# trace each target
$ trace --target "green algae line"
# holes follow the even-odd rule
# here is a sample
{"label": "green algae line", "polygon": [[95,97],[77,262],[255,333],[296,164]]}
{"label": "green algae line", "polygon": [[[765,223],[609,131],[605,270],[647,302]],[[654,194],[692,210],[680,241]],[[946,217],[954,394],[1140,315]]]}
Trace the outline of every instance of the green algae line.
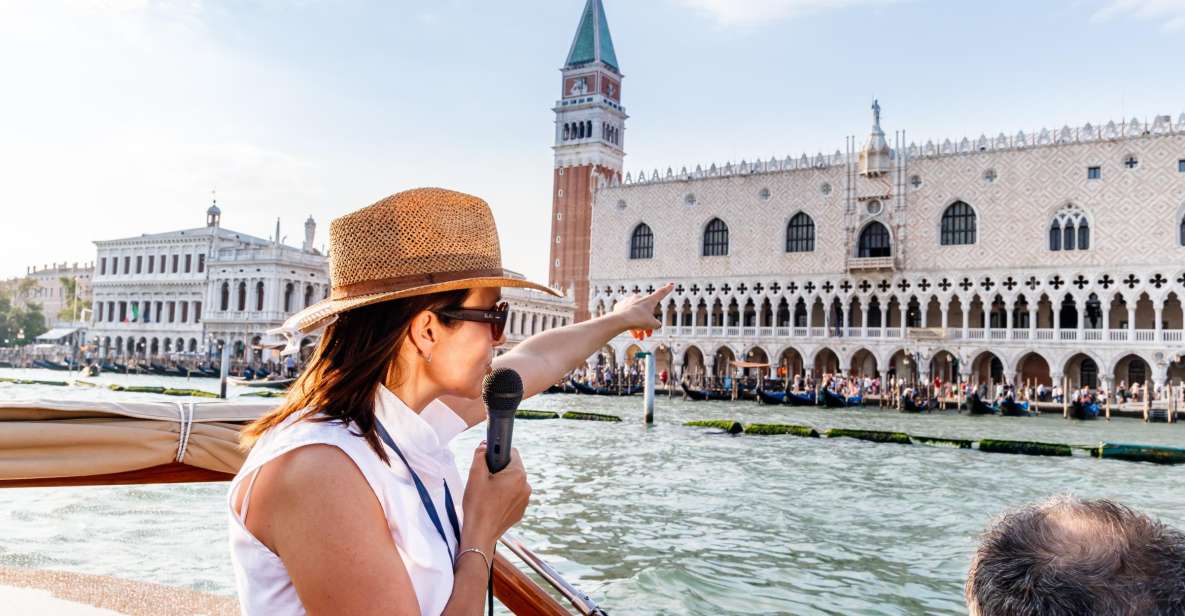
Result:
{"label": "green algae line", "polygon": [[684,423],[685,426],[711,428],[716,428],[732,434],[738,434],[744,432],[744,427],[739,421],[733,420],[698,420]]}
{"label": "green algae line", "polygon": [[961,449],[971,449],[973,441],[965,439],[957,439],[941,437],[935,437],[912,435],[910,437],[913,443],[923,445],[934,447],[941,447]]}
{"label": "green algae line", "polygon": [[978,449],[985,452],[1045,456],[1068,457],[1074,455],[1071,446],[1065,444],[989,439],[983,439],[978,442]]}
{"label": "green algae line", "polygon": [[1094,450],[1099,458],[1105,458],[1129,461],[1137,461],[1164,464],[1178,464],[1185,463],[1185,448],[1104,442]]}
{"label": "green algae line", "polygon": [[822,433],[828,438],[850,438],[880,443],[913,444],[908,434],[901,432],[879,431],[855,429],[831,428]]}
{"label": "green algae line", "polygon": [[585,412],[578,412],[568,411],[561,416],[563,419],[574,420],[596,421],[613,422],[620,422],[623,420],[620,417],[613,415]]}
{"label": "green algae line", "polygon": [[522,409],[518,409],[515,414],[516,419],[538,420],[541,419],[556,419],[560,417],[558,413],[549,411],[545,411]]}
{"label": "green algae line", "polygon": [[744,434],[765,435],[789,435],[812,438],[817,438],[821,435],[813,428],[808,426],[785,424],[767,424],[755,423],[744,426]]}

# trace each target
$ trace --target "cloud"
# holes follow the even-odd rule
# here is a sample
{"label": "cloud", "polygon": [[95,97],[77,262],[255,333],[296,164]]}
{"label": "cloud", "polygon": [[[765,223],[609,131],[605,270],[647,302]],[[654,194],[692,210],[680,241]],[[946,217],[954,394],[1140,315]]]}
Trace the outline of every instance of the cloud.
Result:
{"label": "cloud", "polygon": [[1154,20],[1160,22],[1161,31],[1172,32],[1185,30],[1185,0],[1110,0],[1107,4],[1094,13],[1092,20],[1100,23],[1123,17],[1129,17],[1144,20]]}
{"label": "cloud", "polygon": [[876,6],[894,4],[904,0],[674,0],[678,3],[706,14],[724,26],[752,26],[813,13],[859,6]]}

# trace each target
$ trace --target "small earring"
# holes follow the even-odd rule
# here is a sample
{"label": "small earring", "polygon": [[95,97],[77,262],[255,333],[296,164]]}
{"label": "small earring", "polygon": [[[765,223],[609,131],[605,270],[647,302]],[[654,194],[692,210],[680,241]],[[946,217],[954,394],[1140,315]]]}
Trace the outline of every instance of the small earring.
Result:
{"label": "small earring", "polygon": [[426,362],[430,364],[432,360],[432,356],[430,352],[429,354],[425,356]]}

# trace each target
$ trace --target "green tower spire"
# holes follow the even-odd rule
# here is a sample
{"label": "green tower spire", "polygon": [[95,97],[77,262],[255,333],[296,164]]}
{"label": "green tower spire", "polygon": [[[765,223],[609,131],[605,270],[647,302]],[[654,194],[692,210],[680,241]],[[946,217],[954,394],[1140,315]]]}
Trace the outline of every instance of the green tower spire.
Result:
{"label": "green tower spire", "polygon": [[616,71],[620,71],[603,6],[601,0],[587,0],[584,10],[564,68],[571,68],[599,61]]}

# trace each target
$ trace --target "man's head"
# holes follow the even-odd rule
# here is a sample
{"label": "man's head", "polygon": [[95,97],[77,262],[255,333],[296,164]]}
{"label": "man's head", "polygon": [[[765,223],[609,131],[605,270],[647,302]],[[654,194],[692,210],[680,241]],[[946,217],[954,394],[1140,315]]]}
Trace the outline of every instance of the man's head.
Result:
{"label": "man's head", "polygon": [[1185,614],[1185,534],[1122,505],[1105,500],[1080,500],[1070,497],[1059,497],[1003,515],[987,529],[972,562],[964,590],[971,616],[1073,616],[1089,614],[1096,616],[1151,616]]}

